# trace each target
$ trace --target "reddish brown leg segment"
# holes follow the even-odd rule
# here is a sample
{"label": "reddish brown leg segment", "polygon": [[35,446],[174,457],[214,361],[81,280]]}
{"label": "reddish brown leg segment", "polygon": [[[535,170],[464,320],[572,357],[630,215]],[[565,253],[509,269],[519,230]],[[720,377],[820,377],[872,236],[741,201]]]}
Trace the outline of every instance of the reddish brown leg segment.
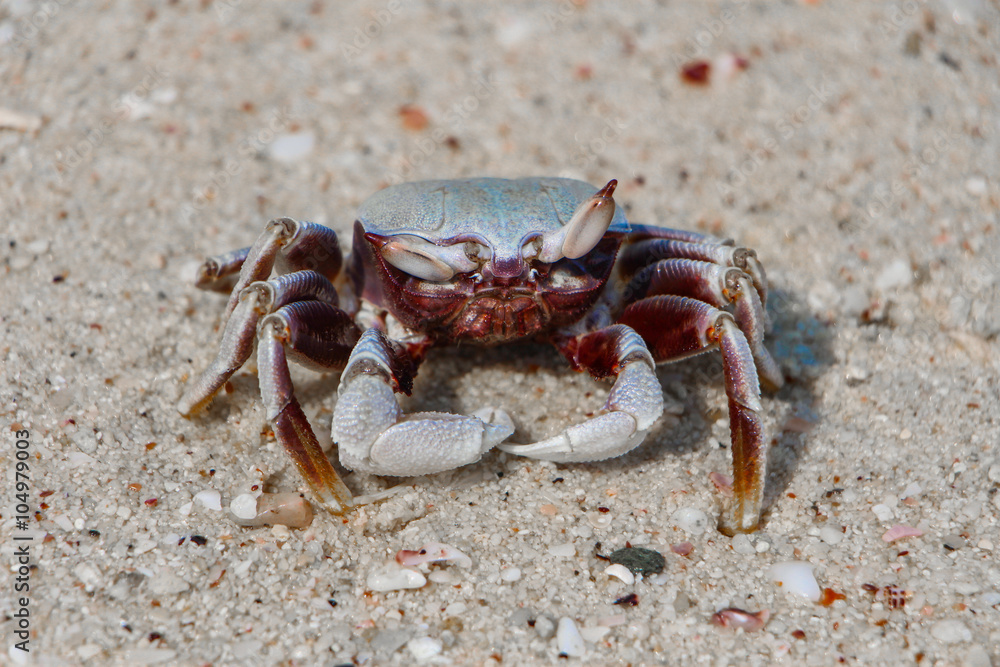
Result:
{"label": "reddish brown leg segment", "polygon": [[702,301],[720,309],[733,303],[736,322],[748,340],[761,378],[767,389],[775,391],[783,385],[784,379],[779,367],[764,345],[763,340],[767,324],[767,317],[757,291],[752,284],[750,276],[741,269],[698,260],[674,258],[658,261],[639,270],[625,289],[626,304],[648,296],[665,295],[683,296]]}
{"label": "reddish brown leg segment", "polygon": [[333,306],[315,301],[293,303],[280,309],[263,321],[258,341],[258,369],[261,393],[267,416],[278,441],[289,454],[317,500],[333,513],[341,514],[352,505],[352,496],[320,446],[310,425],[295,397],[286,356],[286,347],[298,358],[308,361],[310,366],[336,370],[342,369],[347,360],[351,347],[360,335],[360,331],[349,316]]}
{"label": "reddish brown leg segment", "polygon": [[661,260],[675,258],[709,262],[726,267],[735,267],[743,270],[750,276],[759,294],[761,302],[766,305],[767,291],[766,275],[754,252],[750,249],[726,245],[695,243],[670,239],[656,238],[631,243],[623,248],[619,256],[618,264],[623,275],[630,275],[640,269]]}
{"label": "reddish brown leg segment", "polygon": [[707,304],[689,298],[672,296],[656,296],[644,299],[628,306],[619,321],[631,327],[642,335],[657,362],[679,359],[697,354],[713,346],[718,346],[722,353],[726,390],[729,402],[734,472],[735,501],[728,517],[724,518],[720,527],[725,533],[753,532],[759,524],[766,462],[766,443],[760,419],[761,411],[759,381],[750,345],[730,315]]}

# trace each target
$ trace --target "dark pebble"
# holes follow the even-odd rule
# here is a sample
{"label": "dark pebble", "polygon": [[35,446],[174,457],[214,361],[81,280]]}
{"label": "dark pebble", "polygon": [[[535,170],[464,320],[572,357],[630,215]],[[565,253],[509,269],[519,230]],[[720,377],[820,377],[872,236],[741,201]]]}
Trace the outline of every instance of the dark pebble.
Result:
{"label": "dark pebble", "polygon": [[645,576],[658,574],[663,571],[666,563],[665,558],[659,552],[639,547],[627,547],[611,553],[609,557],[612,563],[621,564],[635,574],[640,574]]}

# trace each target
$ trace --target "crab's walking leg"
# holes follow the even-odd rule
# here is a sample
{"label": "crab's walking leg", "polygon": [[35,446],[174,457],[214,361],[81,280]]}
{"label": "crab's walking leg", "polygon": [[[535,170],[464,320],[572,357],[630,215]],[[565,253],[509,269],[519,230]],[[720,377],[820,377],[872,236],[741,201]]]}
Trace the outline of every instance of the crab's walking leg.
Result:
{"label": "crab's walking leg", "polygon": [[330,511],[340,514],[352,505],[351,495],[320,446],[315,435],[294,394],[286,355],[314,368],[338,370],[344,367],[351,349],[362,333],[349,315],[332,305],[317,301],[303,301],[284,306],[264,319],[261,324],[258,343],[258,370],[261,393],[267,417],[278,441],[289,454],[318,501]]}
{"label": "crab's walking leg", "polygon": [[729,517],[724,518],[721,528],[728,533],[755,531],[760,519],[767,452],[760,415],[761,410],[759,382],[750,345],[730,314],[705,303],[684,297],[670,296],[654,296],[636,302],[626,308],[619,321],[634,328],[648,344],[654,358],[658,361],[678,359],[697,354],[713,346],[721,348],[729,410],[734,471],[734,503]]}
{"label": "crab's walking leg", "polygon": [[[730,245],[697,243],[666,238],[653,238],[632,243],[622,248],[617,264],[624,275],[630,275],[637,270],[658,260],[680,258],[714,263],[726,267],[737,267],[749,275],[759,296],[762,306],[766,306],[768,289],[766,275],[753,250],[746,248]],[[763,321],[765,330],[770,330],[770,323],[766,317],[766,312],[762,307],[761,311],[765,317]]]}
{"label": "crab's walking leg", "polygon": [[559,347],[575,366],[599,378],[613,376],[617,377],[602,414],[570,427],[557,435],[535,443],[524,445],[510,444],[500,445],[500,449],[518,455],[559,462],[596,461],[618,456],[638,446],[663,410],[662,388],[654,372],[654,360],[642,339],[632,328],[622,325],[614,325],[609,327],[560,342]]}
{"label": "crab's walking leg", "polygon": [[234,286],[236,281],[233,276],[239,273],[251,248],[247,247],[216,256],[210,257],[199,267],[195,282],[196,286],[202,289],[230,293]]}
{"label": "crab's walking leg", "polygon": [[487,411],[479,416],[463,416],[441,413],[419,413],[404,415],[396,400],[395,391],[409,393],[413,375],[411,361],[401,346],[394,345],[380,330],[366,330],[352,352],[342,376],[333,422],[333,440],[338,443],[341,463],[347,468],[381,475],[408,476],[439,472],[474,462],[513,432],[513,426],[506,414],[499,411]]}
{"label": "crab's walking leg", "polygon": [[747,338],[750,345],[759,375],[766,388],[773,391],[780,389],[784,382],[783,373],[763,343],[767,318],[757,291],[752,284],[752,278],[741,269],[698,260],[675,258],[658,261],[638,271],[624,290],[626,304],[649,296],[662,295],[683,296],[705,302],[719,309],[733,303],[736,323]]}
{"label": "crab's walking leg", "polygon": [[178,405],[178,410],[186,416],[203,409],[236,371],[240,369],[252,353],[259,320],[266,315],[290,303],[308,300],[320,301],[336,306],[337,294],[332,284],[323,276],[313,271],[300,271],[275,278],[271,280],[252,283],[240,292],[235,309],[228,319],[216,358],[212,363],[187,390]]}
{"label": "crab's walking leg", "polygon": [[323,226],[308,222],[302,222],[287,218],[279,218],[269,222],[254,244],[247,253],[241,265],[240,275],[227,304],[226,315],[231,314],[237,305],[241,291],[251,283],[267,279],[275,267],[279,274],[299,270],[312,270],[330,279],[336,278],[344,262],[335,231]]}

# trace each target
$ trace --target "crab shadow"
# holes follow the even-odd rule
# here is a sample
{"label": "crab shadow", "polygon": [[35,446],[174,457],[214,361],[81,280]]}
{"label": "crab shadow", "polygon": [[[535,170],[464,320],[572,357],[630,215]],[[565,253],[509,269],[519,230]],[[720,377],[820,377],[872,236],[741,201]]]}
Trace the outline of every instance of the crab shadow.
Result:
{"label": "crab shadow", "polygon": [[[500,407],[509,411],[517,428],[509,442],[527,443],[554,434],[601,409],[611,384],[573,371],[551,344],[517,343],[497,347],[457,346],[433,349],[419,369],[412,396],[401,401],[406,411],[437,411],[466,414],[483,406]],[[832,351],[833,333],[811,313],[803,300],[793,293],[773,289],[767,308],[775,325],[766,342],[785,374],[786,384],[778,393],[763,393],[765,428],[771,436],[764,506],[765,516],[790,486],[810,443],[810,430],[822,417],[816,381],[835,361]],[[726,450],[724,472],[729,475],[729,434],[721,355],[712,351],[691,359],[659,366],[657,371],[668,402],[683,405],[683,413],[658,420],[641,446],[623,456],[596,463],[559,464],[562,469],[587,469],[596,474],[613,475],[697,453],[709,454],[713,447]],[[472,466],[490,466],[502,470],[496,450]]]}

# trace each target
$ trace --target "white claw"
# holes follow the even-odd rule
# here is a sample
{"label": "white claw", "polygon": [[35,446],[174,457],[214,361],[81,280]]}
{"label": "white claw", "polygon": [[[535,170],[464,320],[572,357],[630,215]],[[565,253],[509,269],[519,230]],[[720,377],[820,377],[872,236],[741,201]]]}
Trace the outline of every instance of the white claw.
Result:
{"label": "white claw", "polygon": [[627,363],[619,374],[605,407],[607,412],[570,427],[553,437],[528,445],[502,444],[498,448],[506,452],[526,457],[559,462],[582,462],[603,460],[621,455],[638,446],[663,410],[662,390],[650,364],[645,359]]}
{"label": "white claw", "polygon": [[333,421],[333,438],[339,445],[340,459],[345,467],[373,474],[407,476],[437,473],[474,462],[513,432],[514,428],[510,418],[503,411],[492,409],[481,410],[476,417],[431,412],[404,415],[399,408],[393,391],[379,375],[358,375],[342,386]]}

